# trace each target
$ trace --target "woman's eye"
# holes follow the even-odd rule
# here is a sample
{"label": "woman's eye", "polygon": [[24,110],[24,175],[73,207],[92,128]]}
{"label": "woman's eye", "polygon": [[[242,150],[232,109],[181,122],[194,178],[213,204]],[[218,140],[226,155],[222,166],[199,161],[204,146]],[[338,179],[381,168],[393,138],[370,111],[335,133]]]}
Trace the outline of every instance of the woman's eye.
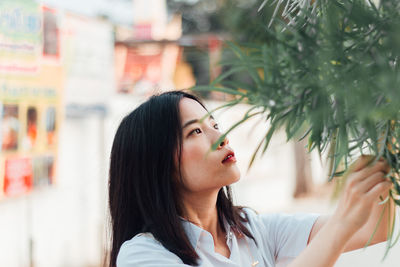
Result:
{"label": "woman's eye", "polygon": [[193,130],[188,134],[191,135],[194,133],[199,134],[202,132],[201,129],[197,128]]}
{"label": "woman's eye", "polygon": [[218,130],[219,128],[218,124],[215,124],[213,127]]}

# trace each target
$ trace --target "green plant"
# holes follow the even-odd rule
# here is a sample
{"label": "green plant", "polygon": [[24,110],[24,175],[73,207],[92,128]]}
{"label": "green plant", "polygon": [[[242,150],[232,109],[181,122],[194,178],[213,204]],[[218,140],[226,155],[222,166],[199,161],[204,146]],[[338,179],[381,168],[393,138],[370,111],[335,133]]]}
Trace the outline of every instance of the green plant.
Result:
{"label": "green plant", "polygon": [[[371,0],[321,0],[317,1],[303,0],[277,0],[271,25],[263,23],[257,24],[259,34],[255,41],[240,42],[236,40],[227,43],[231,56],[221,61],[221,65],[229,69],[217,78],[208,86],[194,87],[196,91],[211,90],[223,92],[234,96],[233,100],[224,106],[228,107],[240,103],[248,103],[250,108],[243,118],[231,127],[222,138],[239,125],[257,114],[262,114],[271,124],[254,153],[250,166],[256,156],[265,152],[272,136],[280,127],[285,129],[288,140],[303,136],[299,139],[308,138],[308,150],[317,149],[320,154],[327,150],[332,164],[329,180],[344,173],[352,156],[358,153],[373,153],[377,159],[384,157],[392,168],[390,177],[394,185],[389,196],[400,206],[400,147],[400,114],[398,106],[400,102],[400,74],[399,69],[400,41],[400,0],[382,0],[378,5]],[[391,231],[388,244],[389,249],[393,244]],[[339,164],[344,164],[344,170],[338,170]]]}

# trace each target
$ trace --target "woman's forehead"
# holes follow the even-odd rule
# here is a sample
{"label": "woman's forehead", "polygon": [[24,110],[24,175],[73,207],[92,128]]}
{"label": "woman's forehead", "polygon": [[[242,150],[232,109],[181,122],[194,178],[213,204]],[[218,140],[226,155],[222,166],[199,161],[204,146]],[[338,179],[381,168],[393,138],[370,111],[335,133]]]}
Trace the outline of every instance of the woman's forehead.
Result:
{"label": "woman's forehead", "polygon": [[192,99],[188,98],[185,97],[180,100],[179,106],[181,119],[182,123],[184,123],[189,120],[197,119],[201,119],[208,114],[208,113],[200,103]]}

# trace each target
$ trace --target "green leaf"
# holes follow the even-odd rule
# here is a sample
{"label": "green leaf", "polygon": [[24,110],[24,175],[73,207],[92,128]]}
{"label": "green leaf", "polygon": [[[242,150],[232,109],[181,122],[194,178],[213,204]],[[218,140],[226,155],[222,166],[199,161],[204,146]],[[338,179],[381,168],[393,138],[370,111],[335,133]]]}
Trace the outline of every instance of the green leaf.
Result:
{"label": "green leaf", "polygon": [[238,121],[233,125],[223,134],[221,136],[216,142],[212,145],[211,150],[216,150],[221,142],[224,140],[225,140],[226,136],[233,130],[246,121],[256,115],[262,114],[264,112],[260,111],[262,112],[256,112],[252,114],[248,114],[246,113],[241,120]]}
{"label": "green leaf", "polygon": [[232,95],[235,95],[246,96],[246,94],[240,91],[232,90],[234,89],[224,87],[206,86],[195,86],[191,88],[189,88],[193,91],[215,91],[225,93]]}
{"label": "green leaf", "polygon": [[240,72],[245,70],[247,68],[244,66],[237,66],[239,67],[234,67],[229,70],[225,72],[224,72],[213,81],[211,82],[210,86],[214,86],[213,87],[217,85],[226,78],[232,75],[233,74]]}

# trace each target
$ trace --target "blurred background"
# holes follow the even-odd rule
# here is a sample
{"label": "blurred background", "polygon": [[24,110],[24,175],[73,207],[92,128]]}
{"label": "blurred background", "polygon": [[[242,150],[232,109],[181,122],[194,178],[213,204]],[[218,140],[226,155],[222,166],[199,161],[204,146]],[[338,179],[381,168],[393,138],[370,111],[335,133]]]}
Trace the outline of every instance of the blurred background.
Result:
{"label": "blurred background", "polygon": [[[79,1],[41,0],[0,0],[0,266],[12,267],[27,266],[103,266],[109,245],[109,220],[107,208],[107,179],[109,153],[115,131],[124,116],[152,94],[168,90],[207,84],[225,70],[216,63],[230,55],[224,52],[224,40],[257,38],[256,24],[262,19],[257,11],[262,1],[248,0],[93,0]],[[236,204],[249,206],[260,212],[304,212],[331,213],[336,205],[331,199],[334,185],[328,183],[324,161],[316,154],[306,152],[303,143],[287,143],[285,133],[275,135],[265,155],[257,159],[252,168],[248,169],[249,162],[258,142],[268,126],[261,118],[256,118],[231,133],[230,142],[235,150],[242,176],[240,181],[233,186]],[[367,249],[344,254],[335,266],[397,266],[400,259],[400,247],[394,247],[385,261],[381,262],[386,244],[378,244]],[[236,106],[228,110],[218,112],[215,117],[225,129],[241,118],[246,110],[247,106]],[[223,104],[228,97],[219,93],[202,94],[209,109]],[[265,11],[273,12],[273,6]]]}

